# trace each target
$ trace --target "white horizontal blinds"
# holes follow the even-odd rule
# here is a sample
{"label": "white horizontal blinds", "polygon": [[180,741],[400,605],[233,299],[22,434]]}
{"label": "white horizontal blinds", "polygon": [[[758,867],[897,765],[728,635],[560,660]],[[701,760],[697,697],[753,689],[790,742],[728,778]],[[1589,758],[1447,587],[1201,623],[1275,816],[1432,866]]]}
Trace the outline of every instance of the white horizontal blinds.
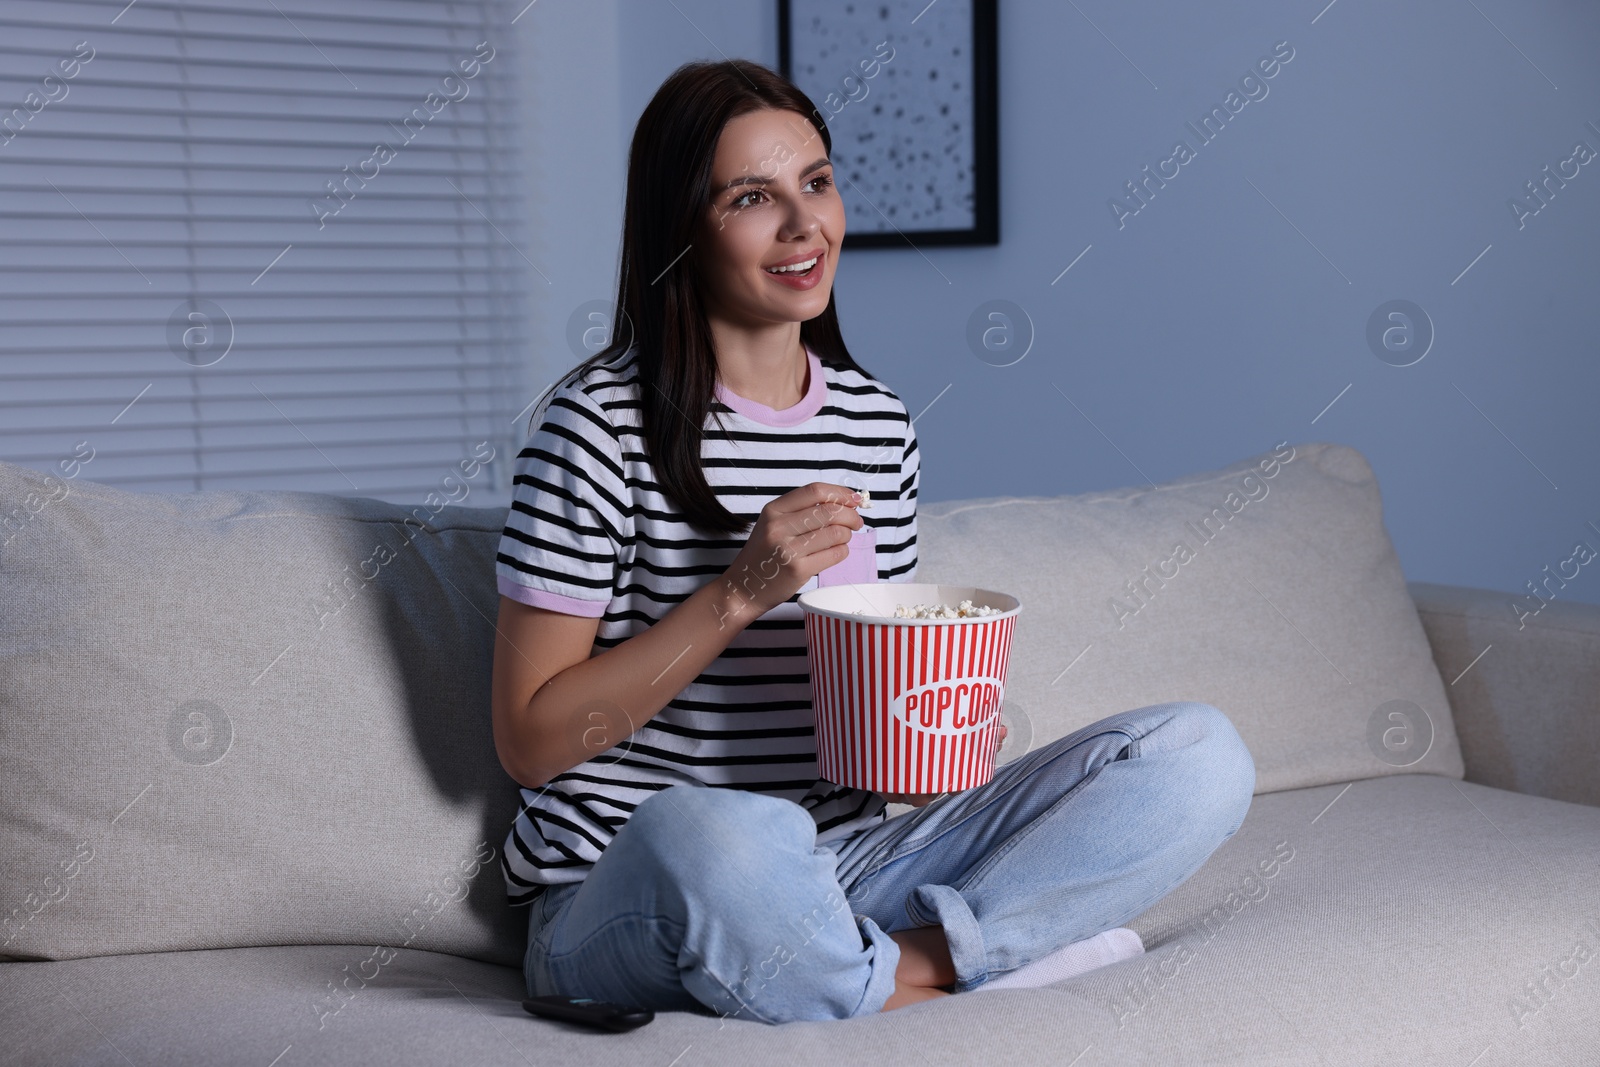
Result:
{"label": "white horizontal blinds", "polygon": [[[513,417],[535,395],[524,367],[526,265],[514,127],[510,12],[496,0],[193,0],[6,0],[0,7],[0,458],[48,470],[85,440],[95,453],[80,476],[136,489],[292,488],[415,502],[431,490],[459,497],[460,462],[472,465],[472,504],[508,502],[511,465],[522,439]],[[498,459],[482,472],[475,468],[485,440]]]}

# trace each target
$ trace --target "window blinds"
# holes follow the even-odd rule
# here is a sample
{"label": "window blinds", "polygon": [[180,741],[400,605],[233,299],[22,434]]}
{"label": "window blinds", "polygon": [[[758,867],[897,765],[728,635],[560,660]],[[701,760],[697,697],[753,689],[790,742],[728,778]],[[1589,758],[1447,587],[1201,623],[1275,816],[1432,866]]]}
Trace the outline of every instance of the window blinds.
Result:
{"label": "window blinds", "polygon": [[0,8],[0,458],[48,471],[91,453],[76,475],[137,490],[293,488],[413,503],[434,491],[450,499],[468,468],[474,506],[507,502],[512,463],[523,438],[513,418],[535,394],[524,361],[526,267],[514,116],[511,11],[495,0],[184,0],[7,0]]}

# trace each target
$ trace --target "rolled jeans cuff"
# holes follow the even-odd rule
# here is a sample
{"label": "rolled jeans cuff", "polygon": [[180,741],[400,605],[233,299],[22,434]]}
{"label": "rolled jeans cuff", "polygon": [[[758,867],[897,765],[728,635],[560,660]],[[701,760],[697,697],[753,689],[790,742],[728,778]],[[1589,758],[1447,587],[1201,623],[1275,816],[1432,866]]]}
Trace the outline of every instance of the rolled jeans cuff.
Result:
{"label": "rolled jeans cuff", "polygon": [[961,993],[981,985],[988,978],[986,954],[980,927],[965,899],[953,888],[947,885],[930,883],[917,886],[907,898],[907,911],[914,921],[923,926],[934,925],[943,926],[956,976],[952,992]]}
{"label": "rolled jeans cuff", "polygon": [[865,990],[852,1016],[881,1012],[885,1003],[896,991],[895,977],[900,957],[900,946],[869,917],[858,913],[854,918],[864,937],[873,947],[871,970]]}

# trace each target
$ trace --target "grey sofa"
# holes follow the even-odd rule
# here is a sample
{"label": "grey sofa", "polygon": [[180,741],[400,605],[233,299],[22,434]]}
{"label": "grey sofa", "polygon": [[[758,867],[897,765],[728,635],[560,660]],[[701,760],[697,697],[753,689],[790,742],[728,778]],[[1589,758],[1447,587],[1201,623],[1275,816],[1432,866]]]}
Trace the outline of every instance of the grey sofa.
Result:
{"label": "grey sofa", "polygon": [[0,1063],[30,1064],[750,1064],[1405,1064],[1600,1064],[1600,607],[1405,581],[1383,524],[1378,484],[1364,456],[1345,446],[1305,442],[1172,482],[1083,495],[950,501],[922,506],[920,580],[1002,589],[1022,598],[1004,715],[1011,728],[1002,760],[1116,710],[1172,699],[1200,699],[1227,711],[1256,757],[1259,790],[1243,827],[1194,875],[1133,922],[1147,954],[1047,988],[969,993],[870,1017],[776,1026],[675,1011],[630,1034],[603,1035],[528,1016],[520,1007],[526,915],[506,907],[498,861],[519,794],[494,757],[487,709],[500,509],[283,492],[126,493],[88,480],[0,465]]}

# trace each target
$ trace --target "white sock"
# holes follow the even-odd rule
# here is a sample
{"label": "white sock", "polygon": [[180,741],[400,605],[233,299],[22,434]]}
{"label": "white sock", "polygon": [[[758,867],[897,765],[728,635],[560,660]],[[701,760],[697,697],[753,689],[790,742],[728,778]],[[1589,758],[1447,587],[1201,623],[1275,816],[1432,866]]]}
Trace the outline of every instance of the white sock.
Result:
{"label": "white sock", "polygon": [[1129,928],[1115,928],[1065,946],[998,978],[990,980],[970,991],[975,992],[989,989],[1030,988],[1048,985],[1088,971],[1142,954],[1144,947],[1138,935]]}

